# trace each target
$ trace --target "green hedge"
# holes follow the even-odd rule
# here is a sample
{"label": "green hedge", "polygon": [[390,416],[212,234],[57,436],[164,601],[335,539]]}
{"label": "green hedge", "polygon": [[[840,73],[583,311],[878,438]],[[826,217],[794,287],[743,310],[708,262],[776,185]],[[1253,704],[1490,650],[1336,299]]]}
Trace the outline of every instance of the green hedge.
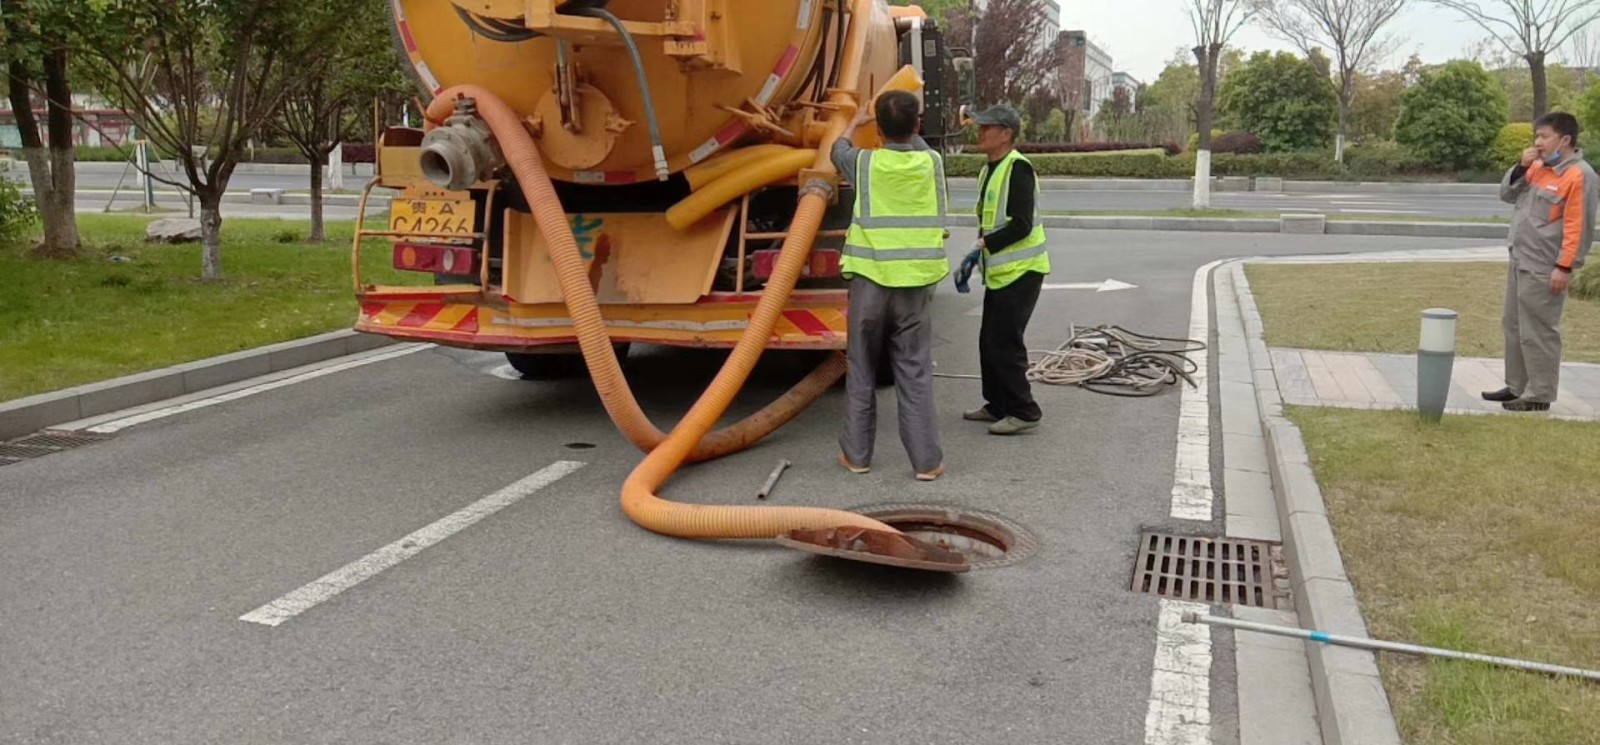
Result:
{"label": "green hedge", "polygon": [[[1167,156],[1160,151],[1102,154],[1040,155],[1028,156],[1041,176],[1056,177],[1141,178],[1186,178],[1194,176],[1196,158],[1192,155]],[[1268,176],[1305,179],[1336,179],[1349,177],[1345,170],[1327,156],[1319,153],[1286,154],[1214,154],[1212,161],[1213,177],[1245,177]],[[947,158],[947,175],[953,177],[976,177],[984,162],[984,155],[954,155]]]}
{"label": "green hedge", "polygon": [[[258,147],[252,152],[247,149],[242,153],[239,163],[308,164],[307,159],[295,148],[272,148]],[[76,148],[75,157],[78,162],[126,162],[134,158],[131,146],[126,150],[106,146],[100,147],[80,146]],[[164,160],[170,160],[172,154],[153,150],[152,156]]]}

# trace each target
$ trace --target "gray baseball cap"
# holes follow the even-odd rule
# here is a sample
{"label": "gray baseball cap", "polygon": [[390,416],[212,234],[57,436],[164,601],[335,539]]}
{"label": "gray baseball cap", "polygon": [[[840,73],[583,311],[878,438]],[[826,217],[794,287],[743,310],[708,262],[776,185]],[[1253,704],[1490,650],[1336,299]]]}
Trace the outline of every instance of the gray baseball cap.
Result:
{"label": "gray baseball cap", "polygon": [[997,104],[987,109],[973,113],[970,117],[973,122],[981,126],[986,125],[1001,126],[1009,129],[1016,135],[1020,135],[1022,128],[1022,120],[1020,114],[1013,108],[1004,104]]}

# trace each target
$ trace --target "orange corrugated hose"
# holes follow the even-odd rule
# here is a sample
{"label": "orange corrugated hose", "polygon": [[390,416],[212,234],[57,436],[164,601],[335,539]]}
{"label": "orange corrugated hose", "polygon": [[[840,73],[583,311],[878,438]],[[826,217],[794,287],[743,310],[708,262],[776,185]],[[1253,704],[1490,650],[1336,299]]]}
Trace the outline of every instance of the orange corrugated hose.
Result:
{"label": "orange corrugated hose", "polygon": [[[665,501],[654,494],[685,460],[705,460],[745,449],[792,418],[843,375],[844,356],[835,354],[778,400],[736,425],[713,434],[710,430],[725,412],[759,358],[808,258],[828,200],[816,188],[805,188],[783,249],[747,329],[710,386],[672,433],[664,439],[640,409],[621,372],[572,230],[533,142],[515,112],[485,88],[463,84],[441,92],[429,107],[427,119],[434,123],[448,118],[458,97],[473,97],[480,115],[490,127],[527,198],[550,253],[592,379],[606,409],[625,436],[649,453],[623,485],[623,511],[640,526],[663,534],[692,538],[773,538],[791,530],[811,528],[859,527],[899,533],[888,525],[854,513],[819,508],[692,505]],[[825,145],[841,134],[854,105],[836,113]],[[832,170],[825,148],[817,154],[817,167]]]}
{"label": "orange corrugated hose", "polygon": [[[441,92],[427,109],[428,128],[452,111],[457,97],[474,97],[478,113],[492,129],[526,196],[548,248],[589,370],[605,407],[623,435],[643,451],[650,452],[667,439],[642,410],[627,383],[610,344],[609,337],[574,236],[534,144],[512,109],[487,89],[471,85],[460,85]],[[710,460],[748,448],[791,420],[811,401],[807,398],[795,407],[794,395],[786,395],[746,418],[699,441],[687,459],[691,462]],[[825,380],[804,379],[796,387],[797,392],[815,389],[813,399],[842,376],[843,359],[824,364],[812,377],[832,377]],[[783,292],[785,304],[790,292]]]}

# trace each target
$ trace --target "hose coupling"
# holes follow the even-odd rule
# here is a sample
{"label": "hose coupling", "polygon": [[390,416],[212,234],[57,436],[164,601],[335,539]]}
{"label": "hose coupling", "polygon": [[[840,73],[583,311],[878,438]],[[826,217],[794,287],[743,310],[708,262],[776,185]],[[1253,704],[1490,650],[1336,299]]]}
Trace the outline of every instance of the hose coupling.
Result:
{"label": "hose coupling", "polygon": [[487,123],[478,115],[475,100],[469,96],[456,100],[454,114],[441,126],[430,131],[423,139],[420,165],[424,176],[432,183],[440,187],[458,191],[467,189],[475,183],[486,179],[506,162]]}

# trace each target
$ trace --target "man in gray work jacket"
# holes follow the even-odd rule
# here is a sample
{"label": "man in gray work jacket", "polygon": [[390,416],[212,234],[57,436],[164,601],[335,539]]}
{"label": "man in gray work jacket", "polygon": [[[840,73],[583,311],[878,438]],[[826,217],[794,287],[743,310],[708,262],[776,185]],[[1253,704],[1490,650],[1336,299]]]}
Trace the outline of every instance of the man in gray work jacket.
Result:
{"label": "man in gray work jacket", "polygon": [[1503,322],[1505,338],[1505,389],[1483,393],[1484,399],[1500,402],[1509,411],[1546,411],[1557,397],[1562,350],[1561,323],[1567,291],[1573,272],[1581,268],[1594,239],[1595,214],[1600,205],[1600,179],[1577,148],[1579,128],[1573,115],[1557,112],[1542,116],[1535,124],[1535,144],[1524,151],[1521,162],[1507,172],[1500,189],[1501,199],[1515,205],[1510,233],[1510,257]]}

